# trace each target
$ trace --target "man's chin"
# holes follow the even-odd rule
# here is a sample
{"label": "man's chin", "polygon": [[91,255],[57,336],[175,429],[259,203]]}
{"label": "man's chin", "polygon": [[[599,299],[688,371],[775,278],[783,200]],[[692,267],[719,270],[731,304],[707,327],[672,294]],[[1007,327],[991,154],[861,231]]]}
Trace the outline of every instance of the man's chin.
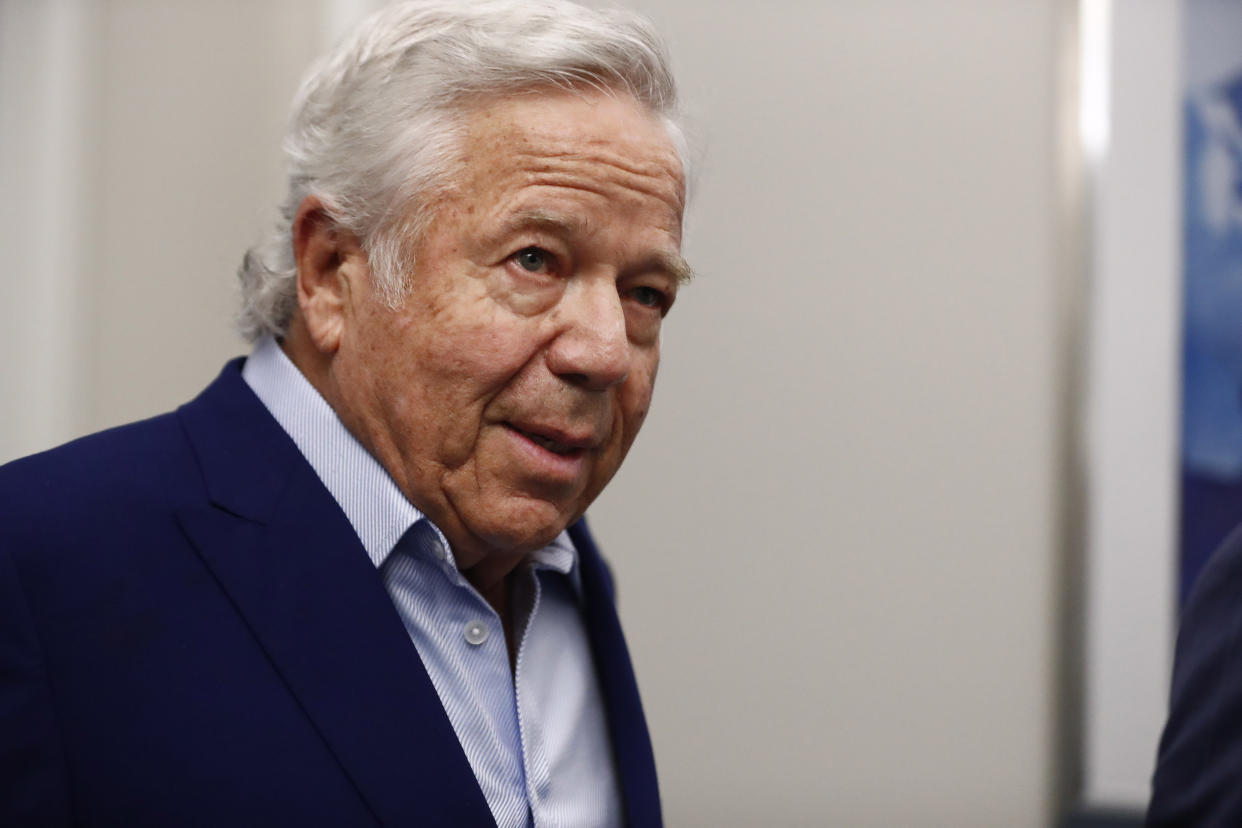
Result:
{"label": "man's chin", "polygon": [[490,508],[480,509],[480,513],[470,527],[472,533],[486,545],[500,552],[531,552],[547,546],[577,518],[581,511],[568,504],[528,497],[508,497],[503,503],[495,504]]}

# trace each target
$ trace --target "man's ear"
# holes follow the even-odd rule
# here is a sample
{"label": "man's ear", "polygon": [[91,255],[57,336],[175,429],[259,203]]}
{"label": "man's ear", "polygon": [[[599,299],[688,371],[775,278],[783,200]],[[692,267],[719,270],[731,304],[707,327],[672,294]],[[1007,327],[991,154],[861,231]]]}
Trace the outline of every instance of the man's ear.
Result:
{"label": "man's ear", "polygon": [[315,348],[325,355],[334,354],[339,347],[353,309],[351,302],[360,297],[358,279],[367,277],[366,257],[357,238],[336,224],[318,197],[309,195],[300,204],[291,226],[294,259],[297,269],[297,299],[302,318]]}

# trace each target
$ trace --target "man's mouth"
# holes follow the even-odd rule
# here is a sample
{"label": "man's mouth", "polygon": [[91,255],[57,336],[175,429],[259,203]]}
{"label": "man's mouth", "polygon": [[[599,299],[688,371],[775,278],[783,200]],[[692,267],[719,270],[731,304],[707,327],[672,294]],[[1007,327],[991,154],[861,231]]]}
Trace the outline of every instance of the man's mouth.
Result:
{"label": "man's mouth", "polygon": [[587,441],[565,437],[555,437],[548,434],[535,432],[515,425],[511,423],[505,423],[508,427],[537,445],[553,453],[563,456],[576,456],[584,451]]}

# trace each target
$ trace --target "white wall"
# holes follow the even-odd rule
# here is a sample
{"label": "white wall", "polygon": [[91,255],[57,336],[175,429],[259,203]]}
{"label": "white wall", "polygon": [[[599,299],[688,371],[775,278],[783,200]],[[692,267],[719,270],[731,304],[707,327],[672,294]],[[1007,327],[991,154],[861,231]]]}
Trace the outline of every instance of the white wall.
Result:
{"label": "white wall", "polygon": [[88,78],[95,61],[92,38],[98,22],[86,1],[58,0],[42,4],[0,1],[0,246],[4,263],[0,278],[4,300],[0,305],[0,384],[6,399],[0,407],[0,462],[56,443],[84,428],[81,360],[85,343],[81,328],[89,308],[83,297],[89,175],[86,160],[90,139]]}
{"label": "white wall", "polygon": [[[769,3],[636,0],[668,34],[705,151],[686,252],[701,274],[670,318],[656,407],[626,467],[592,514],[618,574],[621,603],[653,729],[669,821],[674,826],[787,825],[1045,825],[1052,811],[1059,449],[1058,409],[1067,379],[1058,359],[1063,300],[1057,268],[1055,161],[1056,4],[1023,0],[899,0]],[[194,393],[240,345],[228,330],[236,262],[272,214],[279,185],[277,142],[295,79],[342,4],[110,1],[98,4],[99,145],[88,161],[95,221],[80,258],[86,321],[77,351],[83,415],[54,438],[170,408]]]}
{"label": "white wall", "polygon": [[163,410],[194,395],[217,372],[225,357],[242,352],[242,341],[232,332],[237,267],[243,252],[269,227],[283,184],[279,145],[293,88],[320,44],[316,5],[291,1],[198,3],[187,0],[108,0],[100,29],[102,60],[98,80],[103,114],[94,169],[98,182],[90,296],[92,304],[88,379],[93,426],[123,422]]}

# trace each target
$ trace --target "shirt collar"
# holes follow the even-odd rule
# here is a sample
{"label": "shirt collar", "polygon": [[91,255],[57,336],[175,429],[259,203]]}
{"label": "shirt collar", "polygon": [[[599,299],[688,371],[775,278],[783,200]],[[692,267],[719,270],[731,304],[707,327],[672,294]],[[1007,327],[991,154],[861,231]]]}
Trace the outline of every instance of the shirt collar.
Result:
{"label": "shirt collar", "polygon": [[[293,441],[344,512],[375,566],[381,566],[403,534],[424,515],[405,496],[380,464],[347,429],[331,407],[282,350],[271,336],[259,340],[243,368],[242,377]],[[532,567],[565,573],[578,585],[577,551],[565,530],[549,544],[529,557]],[[455,568],[451,547],[438,528],[433,525],[450,564]]]}

